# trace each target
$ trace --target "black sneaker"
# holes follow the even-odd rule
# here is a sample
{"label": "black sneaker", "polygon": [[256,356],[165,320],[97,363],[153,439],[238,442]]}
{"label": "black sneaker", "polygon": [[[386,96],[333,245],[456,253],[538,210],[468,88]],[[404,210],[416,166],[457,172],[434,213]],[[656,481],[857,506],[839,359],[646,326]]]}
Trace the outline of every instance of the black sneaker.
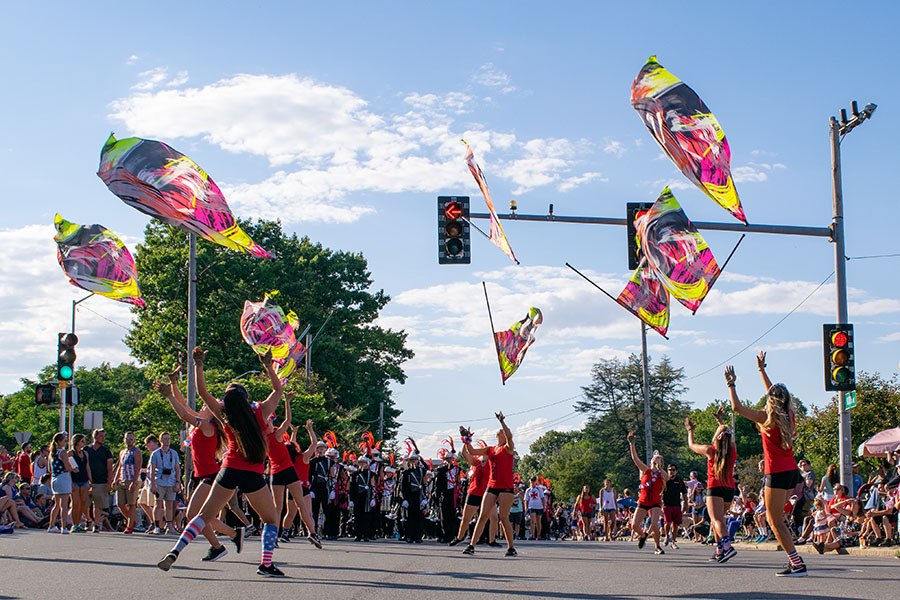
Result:
{"label": "black sneaker", "polygon": [[661,547],[657,545],[655,550],[654,553],[656,555],[664,555],[665,553],[662,547]]}
{"label": "black sneaker", "polygon": [[487,545],[493,547],[501,547],[501,544],[495,540],[493,541],[488,543]]}
{"label": "black sneaker", "polygon": [[723,555],[723,553],[719,553],[718,551],[712,555],[708,560],[708,562],[719,562],[719,561]]}
{"label": "black sneaker", "polygon": [[237,554],[240,554],[242,550],[245,533],[245,528],[240,527],[236,529],[236,533],[232,540],[235,546]]}
{"label": "black sneaker", "polygon": [[169,552],[164,558],[157,563],[157,565],[161,570],[165,571],[169,571],[172,565],[177,559],[177,553],[173,552]]}
{"label": "black sneaker", "polygon": [[313,533],[307,536],[307,540],[318,549],[322,549],[322,544],[319,536]]}
{"label": "black sneaker", "polygon": [[209,562],[214,562],[228,553],[227,549],[223,546],[217,547],[219,548],[210,547],[206,556],[201,559],[202,561]]}
{"label": "black sneaker", "polygon": [[287,533],[283,533],[280,537],[280,541],[282,541],[286,543],[290,543],[291,540],[289,535]]}
{"label": "black sneaker", "polygon": [[638,544],[638,548],[641,549],[644,547],[647,539],[647,535],[645,534],[639,538]]}
{"label": "black sneaker", "polygon": [[464,549],[463,554],[471,555],[475,555],[475,550],[474,546],[470,544]]}
{"label": "black sneaker", "polygon": [[515,548],[508,548],[505,555],[508,557],[513,557],[517,556],[517,552]]}
{"label": "black sneaker", "polygon": [[776,576],[783,577],[807,577],[807,568],[805,564],[802,564],[798,566],[795,566],[788,564],[785,569],[776,573]]}
{"label": "black sneaker", "polygon": [[464,541],[457,538],[455,538],[449,542],[449,546],[453,547]]}
{"label": "black sneaker", "polygon": [[737,550],[731,545],[727,550],[725,550],[723,554],[719,557],[717,562],[721,564],[726,562],[732,558],[737,554]]}
{"label": "black sneaker", "polygon": [[813,542],[812,544],[815,549],[820,555],[824,554],[825,550],[824,548],[824,544],[820,542]]}
{"label": "black sneaker", "polygon": [[279,569],[272,564],[267,566],[260,564],[257,570],[257,574],[260,575],[270,577],[285,577],[285,574]]}

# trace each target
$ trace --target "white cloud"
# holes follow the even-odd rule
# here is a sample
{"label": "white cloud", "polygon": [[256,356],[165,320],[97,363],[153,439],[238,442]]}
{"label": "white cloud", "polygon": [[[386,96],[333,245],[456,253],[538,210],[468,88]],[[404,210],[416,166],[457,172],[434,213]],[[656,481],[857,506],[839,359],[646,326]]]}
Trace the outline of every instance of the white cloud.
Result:
{"label": "white cloud", "polygon": [[185,84],[189,81],[189,73],[186,71],[179,71],[172,79],[166,82],[165,86],[169,88],[178,87]]}
{"label": "white cloud", "polygon": [[820,347],[822,343],[821,341],[798,341],[796,342],[786,342],[769,345],[765,348],[760,348],[763,349],[773,351],[781,351],[800,350],[809,348]]}
{"label": "white cloud", "polygon": [[[819,284],[811,281],[794,280],[792,281],[762,281],[742,290],[726,292],[718,288],[712,290],[704,303],[704,308],[697,315],[710,316],[749,314],[786,314],[803,301]],[[861,317],[900,312],[900,300],[888,298],[874,298],[866,291],[852,287],[848,292],[850,313]],[[830,284],[823,286],[799,308],[796,312],[826,316],[834,316],[835,285]]]}
{"label": "white cloud", "polygon": [[501,93],[506,94],[516,91],[518,88],[512,84],[510,76],[500,70],[492,63],[488,62],[480,66],[478,70],[472,77],[472,82],[488,87],[498,88]]}
{"label": "white cloud", "polygon": [[882,342],[896,342],[900,341],[900,332],[894,332],[896,333],[888,334],[880,337],[875,341]]}
{"label": "white cloud", "polygon": [[623,156],[627,151],[625,144],[623,142],[616,140],[606,140],[603,148],[603,152],[614,156],[619,157]]}
{"label": "white cloud", "polygon": [[558,191],[563,192],[569,191],[592,181],[609,182],[608,178],[597,172],[585,172],[584,174],[569,177],[562,180],[557,187]]}
{"label": "white cloud", "polygon": [[126,60],[126,64],[130,66],[131,65],[133,65],[139,61],[141,57],[135,54],[131,54]]}
{"label": "white cloud", "polygon": [[590,147],[584,140],[548,139],[519,139],[515,134],[486,130],[477,123],[458,129],[453,118],[469,111],[473,98],[466,93],[408,93],[403,98],[406,112],[378,114],[370,110],[367,101],[349,89],[297,76],[237,75],[204,86],[170,89],[186,81],[186,72],[169,79],[167,70],[162,68],[146,72],[140,90],[111,104],[111,119],[122,122],[134,135],[171,140],[200,138],[227,151],[264,157],[276,170],[261,181],[241,182],[217,181],[237,210],[266,218],[280,218],[288,222],[315,221],[352,222],[375,210],[347,197],[356,192],[405,193],[429,193],[455,188],[478,190],[463,161],[462,137],[468,140],[493,186],[497,179],[513,184],[515,195],[551,183],[566,191],[601,177],[596,172],[577,173],[578,158]]}
{"label": "white cloud", "polygon": [[139,81],[131,89],[141,92],[148,92],[160,86],[168,77],[168,72],[166,68],[162,67],[158,67],[153,69],[147,70],[139,73]]}
{"label": "white cloud", "polygon": [[[54,229],[51,225],[30,225],[18,229],[0,230],[0,244],[7,248],[5,261],[0,262],[0,377],[0,390],[7,392],[16,391],[21,377],[33,378],[41,368],[54,362],[58,332],[70,330],[71,324],[71,300],[83,297],[88,293],[69,284],[56,259],[56,245],[53,241]],[[94,366],[104,361],[115,364],[129,360],[127,348],[120,342],[125,331],[95,313],[124,326],[130,325],[130,311],[127,305],[97,296],[78,306],[76,329],[80,340],[77,348],[78,366]]]}
{"label": "white cloud", "polygon": [[746,165],[732,169],[732,174],[735,182],[739,183],[756,182],[763,182],[768,180],[769,173],[776,170],[783,170],[787,168],[783,163],[761,163],[751,162]]}
{"label": "white cloud", "polygon": [[695,189],[695,186],[691,183],[683,179],[658,179],[653,181],[644,181],[643,183],[645,187],[652,189],[658,192],[662,191],[666,186],[674,190],[684,190]]}

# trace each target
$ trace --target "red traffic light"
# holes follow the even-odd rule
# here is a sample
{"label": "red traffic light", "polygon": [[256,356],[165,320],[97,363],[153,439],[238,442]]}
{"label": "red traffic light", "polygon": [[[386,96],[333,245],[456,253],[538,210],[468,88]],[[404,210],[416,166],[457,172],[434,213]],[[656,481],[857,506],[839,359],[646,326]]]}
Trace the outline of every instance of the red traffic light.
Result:
{"label": "red traffic light", "polygon": [[463,216],[463,210],[459,203],[452,201],[445,204],[444,210],[444,214],[446,218],[452,220],[456,220]]}
{"label": "red traffic light", "polygon": [[73,348],[78,342],[78,337],[73,333],[59,333],[59,346],[66,348]]}
{"label": "red traffic light", "polygon": [[846,347],[849,341],[849,337],[846,332],[842,331],[836,331],[831,337],[831,342],[833,346],[840,348]]}

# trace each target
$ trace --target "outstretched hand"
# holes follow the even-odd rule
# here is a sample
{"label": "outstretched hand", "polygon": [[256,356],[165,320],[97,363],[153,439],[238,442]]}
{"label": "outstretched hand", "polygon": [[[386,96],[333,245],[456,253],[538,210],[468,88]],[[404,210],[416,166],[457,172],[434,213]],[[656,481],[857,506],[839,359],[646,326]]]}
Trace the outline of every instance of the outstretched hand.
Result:
{"label": "outstretched hand", "polygon": [[690,418],[691,417],[686,417],[685,420],[685,426],[687,431],[691,431],[694,429],[694,425]]}
{"label": "outstretched hand", "polygon": [[730,386],[735,384],[736,380],[736,376],[734,368],[732,365],[728,365],[725,369],[724,376],[725,376],[726,384]]}
{"label": "outstretched hand", "polygon": [[180,378],[182,369],[182,365],[179,363],[177,367],[172,371],[167,374],[168,380],[172,385],[176,385]]}
{"label": "outstretched hand", "polygon": [[202,366],[205,358],[208,353],[199,346],[198,346],[193,349],[192,355],[194,360],[196,364]]}
{"label": "outstretched hand", "polygon": [[629,431],[627,434],[626,438],[629,444],[633,444],[634,442],[635,435],[633,431]]}
{"label": "outstretched hand", "polygon": [[766,351],[761,351],[757,356],[757,364],[759,370],[763,370],[767,367],[766,360]]}
{"label": "outstretched hand", "polygon": [[273,359],[272,354],[270,349],[264,355],[260,355],[260,360],[263,366],[267,368],[271,367],[273,363]]}
{"label": "outstretched hand", "polygon": [[156,391],[165,397],[169,397],[172,393],[172,389],[170,384],[158,381],[154,381],[151,385],[152,389]]}
{"label": "outstretched hand", "polygon": [[719,406],[715,412],[714,416],[718,424],[723,424],[725,415],[725,410],[724,406]]}
{"label": "outstretched hand", "polygon": [[495,413],[495,415],[499,422],[503,423],[505,421],[505,417],[502,411]]}

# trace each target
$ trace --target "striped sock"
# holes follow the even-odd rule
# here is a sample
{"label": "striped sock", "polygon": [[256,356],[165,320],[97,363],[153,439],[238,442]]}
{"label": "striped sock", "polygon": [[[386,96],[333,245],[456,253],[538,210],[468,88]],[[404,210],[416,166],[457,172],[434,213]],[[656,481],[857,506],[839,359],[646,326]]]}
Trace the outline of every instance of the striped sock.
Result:
{"label": "striped sock", "polygon": [[191,520],[180,536],[172,550],[173,553],[178,554],[197,536],[206,524],[200,515],[198,515]]}
{"label": "striped sock", "polygon": [[261,539],[262,547],[261,564],[265,566],[270,566],[272,563],[273,554],[278,535],[278,525],[265,524],[263,528]]}
{"label": "striped sock", "polygon": [[731,536],[727,536],[720,540],[721,547],[723,551],[727,551],[731,546]]}
{"label": "striped sock", "polygon": [[799,567],[803,565],[803,561],[798,552],[795,549],[793,552],[787,553],[788,558],[790,563],[792,567]]}

